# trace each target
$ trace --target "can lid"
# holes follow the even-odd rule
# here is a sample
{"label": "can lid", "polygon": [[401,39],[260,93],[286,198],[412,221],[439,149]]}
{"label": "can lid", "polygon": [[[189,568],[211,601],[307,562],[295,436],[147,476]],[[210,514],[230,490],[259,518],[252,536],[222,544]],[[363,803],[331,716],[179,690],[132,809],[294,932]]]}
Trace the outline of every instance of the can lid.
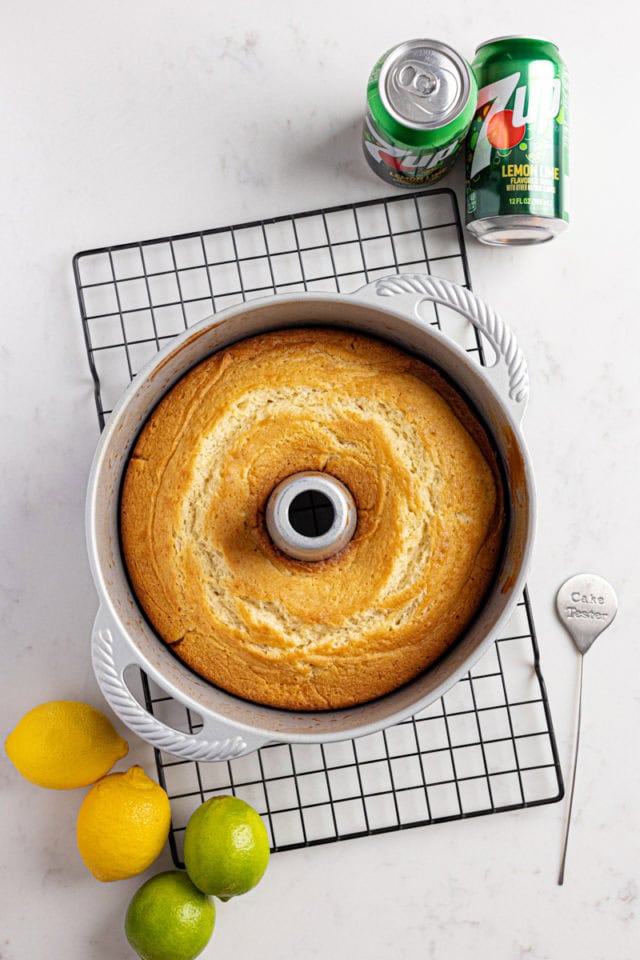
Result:
{"label": "can lid", "polygon": [[489,40],[485,41],[476,48],[476,53],[481,49],[486,46],[499,42],[511,40],[529,40],[546,43],[558,50],[558,45],[547,38],[539,36],[519,35],[507,35],[495,37]]}
{"label": "can lid", "polygon": [[469,67],[460,55],[450,47],[438,41],[427,39],[419,39],[402,43],[390,51],[381,67],[378,84],[381,101],[386,110],[398,122],[412,129],[439,129],[459,116],[467,104],[471,87],[471,80]]}

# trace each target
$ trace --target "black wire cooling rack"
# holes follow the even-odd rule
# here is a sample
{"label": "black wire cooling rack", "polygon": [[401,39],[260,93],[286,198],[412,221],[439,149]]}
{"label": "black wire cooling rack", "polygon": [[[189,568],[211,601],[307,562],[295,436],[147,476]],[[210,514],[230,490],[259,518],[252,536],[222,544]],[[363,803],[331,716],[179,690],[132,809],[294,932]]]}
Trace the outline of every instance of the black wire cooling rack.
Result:
{"label": "black wire cooling rack", "polygon": [[[206,798],[230,792],[248,801],[264,816],[274,851],[555,802],[563,796],[563,783],[529,599],[525,591],[505,632],[466,677],[424,712],[381,732],[355,740],[319,745],[271,745],[231,762],[197,763],[155,751],[158,778],[172,801],[171,849],[175,865],[182,866],[182,837],[191,812]],[[309,290],[350,292],[377,277],[401,272],[428,272],[471,286],[456,196],[448,189],[437,189],[141,242],[116,245],[77,253],[73,265],[98,416],[101,427],[120,393],[146,362],[175,335],[214,312],[241,301],[286,291]],[[150,712],[178,729],[194,732],[201,722],[137,670],[127,680]],[[432,305],[431,320],[484,363],[483,344],[472,326],[445,308]]]}

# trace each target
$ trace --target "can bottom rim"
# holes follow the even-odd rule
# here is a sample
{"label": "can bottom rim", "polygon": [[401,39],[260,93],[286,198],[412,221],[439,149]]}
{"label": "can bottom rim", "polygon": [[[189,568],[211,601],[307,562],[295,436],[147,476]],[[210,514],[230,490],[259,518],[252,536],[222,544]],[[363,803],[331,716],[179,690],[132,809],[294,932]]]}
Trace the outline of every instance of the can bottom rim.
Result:
{"label": "can bottom rim", "polygon": [[467,224],[467,229],[478,241],[491,245],[502,246],[526,245],[547,242],[564,231],[568,225],[566,221],[558,218],[535,217],[524,215],[504,215],[473,221]]}

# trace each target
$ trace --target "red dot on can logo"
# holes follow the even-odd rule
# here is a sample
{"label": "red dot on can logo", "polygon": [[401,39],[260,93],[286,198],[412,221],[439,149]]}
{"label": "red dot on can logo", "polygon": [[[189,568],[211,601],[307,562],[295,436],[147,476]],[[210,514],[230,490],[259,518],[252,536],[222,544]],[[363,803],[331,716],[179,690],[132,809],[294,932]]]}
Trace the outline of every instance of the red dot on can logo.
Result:
{"label": "red dot on can logo", "polygon": [[408,172],[412,170],[412,167],[403,165],[402,158],[395,157],[380,149],[379,154],[380,160],[388,166],[393,169],[404,172]]}
{"label": "red dot on can logo", "polygon": [[513,110],[504,110],[495,114],[489,122],[487,130],[487,139],[494,148],[499,149],[509,149],[515,146],[521,142],[525,135],[526,129],[526,125],[514,126],[513,121]]}

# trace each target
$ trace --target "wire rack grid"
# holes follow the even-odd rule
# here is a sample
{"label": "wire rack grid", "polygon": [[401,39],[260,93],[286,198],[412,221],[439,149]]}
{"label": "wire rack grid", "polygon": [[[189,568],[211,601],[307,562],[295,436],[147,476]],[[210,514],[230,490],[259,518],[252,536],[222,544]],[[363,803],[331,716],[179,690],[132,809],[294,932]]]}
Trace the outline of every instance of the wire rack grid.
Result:
{"label": "wire rack grid", "polygon": [[[339,743],[300,745],[273,744],[231,762],[197,763],[155,751],[158,778],[172,801],[171,849],[175,865],[182,866],[182,839],[190,815],[202,800],[230,792],[252,804],[264,817],[274,851],[555,802],[563,796],[563,782],[529,599],[525,590],[505,631],[468,675],[425,711],[380,733]],[[457,201],[452,190],[437,189],[174,236],[83,251],[74,257],[74,272],[98,416],[101,428],[120,393],[146,362],[175,335],[226,306],[274,293],[308,290],[350,292],[379,276],[405,272],[428,272],[471,286]],[[201,721],[135,668],[126,680],[150,713],[179,730],[197,731]],[[484,363],[484,345],[472,326],[448,309],[431,304],[429,319]]]}

